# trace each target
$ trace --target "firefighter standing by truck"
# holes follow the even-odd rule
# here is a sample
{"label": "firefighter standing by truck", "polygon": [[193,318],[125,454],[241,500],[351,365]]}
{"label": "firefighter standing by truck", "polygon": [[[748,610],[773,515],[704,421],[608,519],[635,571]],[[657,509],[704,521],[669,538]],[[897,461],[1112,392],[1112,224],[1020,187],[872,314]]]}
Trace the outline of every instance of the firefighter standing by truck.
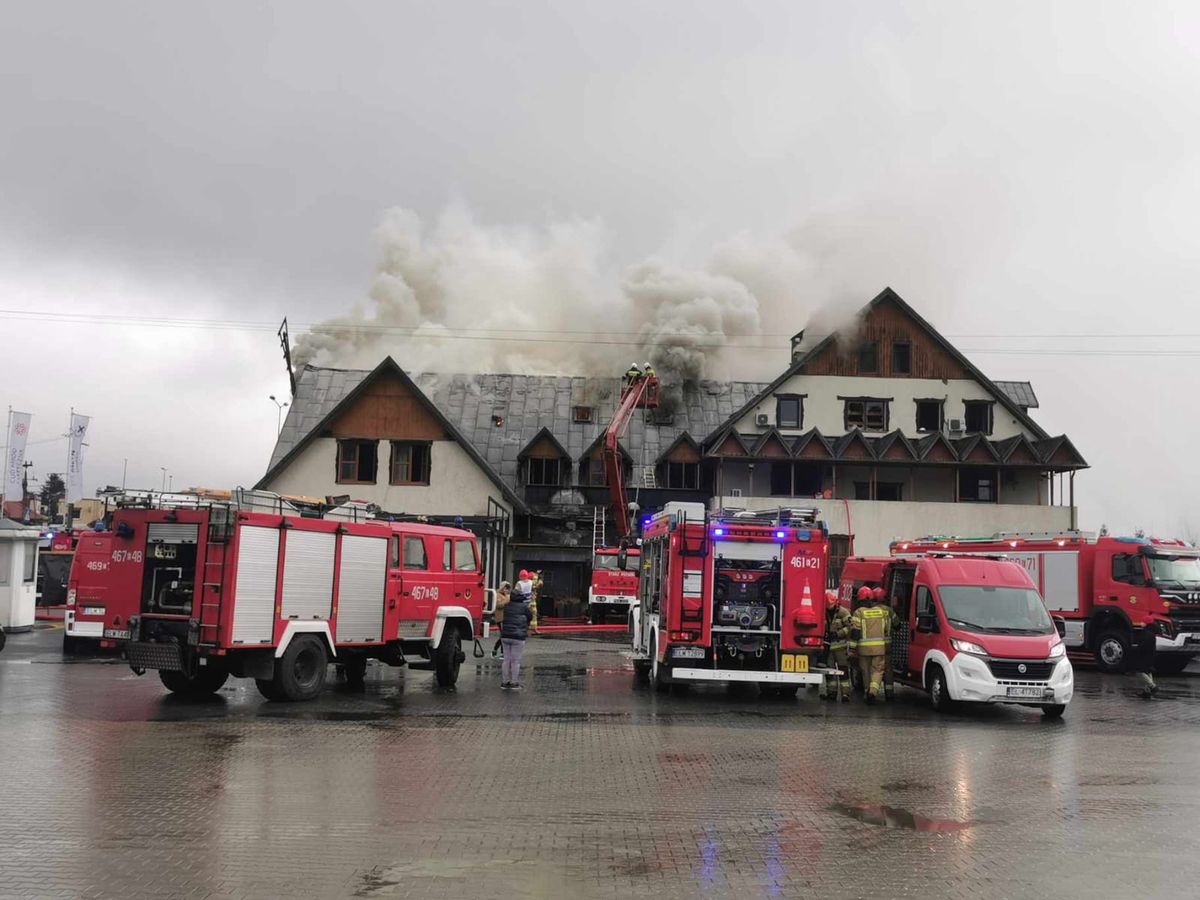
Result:
{"label": "firefighter standing by truck", "polygon": [[892,658],[892,637],[899,631],[900,619],[895,609],[886,605],[886,595],[883,587],[875,587],[872,592],[874,602],[890,613],[889,630],[885,655],[885,662],[883,678],[883,687],[885,698],[890,701],[894,696],[894,666]]}
{"label": "firefighter standing by truck", "polygon": [[832,590],[826,590],[826,639],[828,643],[827,663],[840,671],[837,675],[829,674],[825,675],[824,696],[827,700],[849,701],[852,688],[849,675],[849,664],[848,649],[851,625],[851,613],[839,604],[837,592]]}
{"label": "firefighter standing by truck", "polygon": [[891,629],[891,617],[888,610],[875,604],[874,591],[867,589],[863,604],[851,616],[851,637],[856,640],[859,664],[865,699],[869,703],[874,703],[880,690],[886,665],[887,644]]}

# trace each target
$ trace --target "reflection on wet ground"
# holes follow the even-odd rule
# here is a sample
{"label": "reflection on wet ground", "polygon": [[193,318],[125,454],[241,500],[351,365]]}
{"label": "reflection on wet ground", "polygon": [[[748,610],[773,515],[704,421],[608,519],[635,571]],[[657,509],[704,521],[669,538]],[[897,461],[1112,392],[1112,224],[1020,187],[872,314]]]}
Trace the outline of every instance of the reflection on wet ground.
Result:
{"label": "reflection on wet ground", "polygon": [[636,686],[618,641],[537,639],[528,646],[522,694],[500,692],[498,662],[471,660],[453,691],[437,688],[430,674],[372,666],[361,691],[335,682],[312,704],[266,703],[249,681],[233,680],[214,698],[188,702],[166,694],[153,675],[139,678],[119,663],[82,660],[60,665],[54,632],[14,637],[0,658],[0,759],[5,763],[0,837],[0,897],[85,896],[158,897],[568,897],[947,896],[1189,896],[1194,885],[1178,861],[1195,852],[1188,822],[1200,812],[1200,678],[1164,679],[1163,700],[1141,702],[1129,681],[1080,671],[1078,697],[1062,722],[1046,723],[1036,710],[1001,706],[938,717],[919,692],[903,690],[892,705],[825,704],[809,693],[785,702],[716,687],[670,697]]}

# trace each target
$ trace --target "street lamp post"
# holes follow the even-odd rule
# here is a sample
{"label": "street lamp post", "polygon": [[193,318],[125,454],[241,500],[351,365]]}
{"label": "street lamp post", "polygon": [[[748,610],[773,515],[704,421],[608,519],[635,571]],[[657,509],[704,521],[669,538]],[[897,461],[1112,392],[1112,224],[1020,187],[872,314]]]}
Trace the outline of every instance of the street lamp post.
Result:
{"label": "street lamp post", "polygon": [[162,482],[160,490],[160,494],[166,491],[166,487],[167,471],[166,467],[160,467],[162,474]]}
{"label": "street lamp post", "polygon": [[270,395],[269,399],[277,405],[277,437],[281,430],[282,416],[282,409],[288,406],[288,402],[282,402],[278,401],[275,395]]}

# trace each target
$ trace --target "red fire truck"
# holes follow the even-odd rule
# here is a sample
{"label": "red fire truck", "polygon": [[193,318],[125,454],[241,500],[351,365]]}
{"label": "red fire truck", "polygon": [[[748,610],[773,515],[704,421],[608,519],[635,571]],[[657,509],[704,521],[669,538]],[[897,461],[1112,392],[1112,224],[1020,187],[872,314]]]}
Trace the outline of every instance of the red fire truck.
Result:
{"label": "red fire truck", "polygon": [[108,548],[85,564],[75,584],[75,627],[86,621],[105,638],[118,642],[134,672],[156,669],[165,687],[178,694],[216,692],[230,675],[255,678],[261,694],[272,700],[312,699],[324,686],[329,662],[337,663],[350,682],[361,682],[370,657],[391,665],[434,670],[439,684],[454,685],[465,656],[461,644],[481,634],[485,591],[476,540],[469,531],[426,524],[359,519],[358,515],[315,518],[295,514],[282,502],[277,512],[257,512],[234,503],[204,502],[191,507],[119,508],[113,515]]}
{"label": "red fire truck", "polygon": [[640,550],[630,547],[623,557],[618,549],[602,547],[596,550],[593,557],[592,576],[588,598],[590,619],[595,624],[603,623],[608,617],[618,618],[621,622],[627,621],[629,608],[636,602],[638,587],[638,572],[640,565]]}
{"label": "red fire truck", "polygon": [[[114,646],[111,634],[107,640],[104,635],[109,587],[105,574],[112,562],[111,553],[112,533],[87,531],[78,533],[67,586],[63,651],[69,654],[89,646],[108,649]],[[80,595],[81,584],[85,589]]]}
{"label": "red fire truck", "polygon": [[1158,629],[1156,669],[1162,674],[1178,674],[1200,651],[1200,551],[1179,541],[1121,537],[1097,537],[1074,531],[1061,533],[1002,533],[984,538],[967,539],[931,537],[891,544],[894,556],[937,550],[963,554],[990,555],[1001,554],[1025,567],[1052,614],[1066,620],[1065,644],[1073,654],[1091,654],[1102,671],[1122,671],[1131,645],[1131,628],[1152,624]]}
{"label": "red fire truck", "polygon": [[757,683],[766,695],[794,695],[801,684],[819,684],[826,671],[815,664],[822,651],[824,632],[823,594],[828,560],[827,531],[812,509],[707,514],[702,503],[672,503],[643,522],[639,600],[633,611],[633,658],[636,673],[662,693],[672,685],[713,682]]}

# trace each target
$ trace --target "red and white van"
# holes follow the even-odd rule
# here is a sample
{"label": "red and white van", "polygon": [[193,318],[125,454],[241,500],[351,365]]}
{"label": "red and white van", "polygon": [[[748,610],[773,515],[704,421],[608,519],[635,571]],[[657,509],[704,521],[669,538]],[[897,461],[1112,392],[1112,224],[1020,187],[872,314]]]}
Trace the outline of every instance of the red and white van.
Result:
{"label": "red and white van", "polygon": [[1004,559],[942,555],[924,555],[907,558],[858,558],[846,561],[838,594],[844,606],[852,608],[858,586],[878,584],[884,588],[888,603],[900,620],[894,633],[888,663],[896,681],[928,691],[934,708],[945,711],[957,703],[1010,703],[1041,708],[1047,717],[1060,717],[1073,696],[1073,671],[1059,632],[1032,580],[1021,565]]}

